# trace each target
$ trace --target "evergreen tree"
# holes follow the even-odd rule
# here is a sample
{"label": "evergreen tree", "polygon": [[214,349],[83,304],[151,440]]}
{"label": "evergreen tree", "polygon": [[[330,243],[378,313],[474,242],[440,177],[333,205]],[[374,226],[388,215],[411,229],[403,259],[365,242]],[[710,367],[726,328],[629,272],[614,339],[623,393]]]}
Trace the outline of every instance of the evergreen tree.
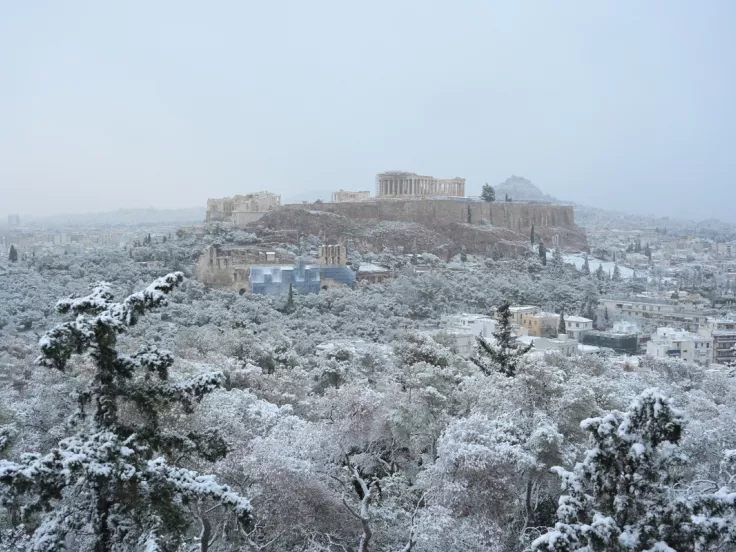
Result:
{"label": "evergreen tree", "polygon": [[18,258],[18,254],[17,250],[14,245],[11,245],[9,252],[9,256],[8,258],[10,262],[17,262]]}
{"label": "evergreen tree", "polygon": [[533,246],[535,242],[535,229],[534,225],[531,226],[530,239],[531,245]]}
{"label": "evergreen tree", "polygon": [[467,207],[467,222],[468,224],[472,224],[472,212],[470,204],[468,204]]}
{"label": "evergreen tree", "polygon": [[619,268],[618,264],[615,264],[614,267],[612,279],[615,282],[619,282],[622,280],[620,268]]}
{"label": "evergreen tree", "polygon": [[541,260],[543,265],[546,266],[547,262],[546,254],[547,252],[546,248],[543,242],[540,241],[538,249],[539,256]]}
{"label": "evergreen tree", "polygon": [[495,192],[494,188],[487,183],[486,182],[482,188],[481,196],[484,201],[489,202],[495,202]]}
{"label": "evergreen tree", "polygon": [[[626,413],[612,412],[605,416],[584,420],[580,426],[590,434],[594,444],[581,463],[576,464],[572,472],[559,467],[552,469],[561,477],[566,494],[560,498],[556,525],[532,543],[532,551],[559,552],[583,551],[590,552],[726,550],[726,543],[736,543],[736,494],[723,487],[713,492],[698,493],[683,482],[687,458],[680,446],[684,423],[682,416],[672,405],[672,401],[656,390],[647,390],[637,398]],[[728,453],[727,460],[732,461],[736,455]]]}
{"label": "evergreen tree", "polygon": [[[173,273],[154,281],[151,286],[115,303],[108,284],[98,284],[87,297],[63,299],[56,305],[59,312],[73,315],[73,319],[57,326],[40,339],[39,365],[67,372],[72,355],[88,353],[94,367],[87,389],[78,396],[79,408],[73,419],[76,433],[62,440],[48,454],[23,454],[18,461],[0,460],[0,504],[21,511],[25,528],[33,530],[32,550],[48,552],[65,549],[69,544],[98,552],[117,550],[178,550],[186,534],[190,514],[187,503],[207,499],[231,509],[240,525],[250,520],[250,502],[208,476],[171,464],[169,460],[195,454],[211,462],[224,457],[228,447],[216,431],[178,433],[162,426],[162,414],[170,412],[177,416],[191,412],[204,395],[225,383],[221,372],[205,373],[185,382],[169,382],[168,375],[174,360],[170,352],[146,346],[133,355],[119,354],[116,348],[117,336],[136,323],[140,316],[166,302],[166,297],[183,279],[182,273]],[[86,365],[80,369],[80,376],[86,373]]]}
{"label": "evergreen tree", "polygon": [[290,281],[289,286],[289,288],[287,300],[287,307],[289,311],[293,311],[294,307],[293,285]]}
{"label": "evergreen tree", "polygon": [[647,243],[644,249],[644,253],[647,257],[650,263],[651,263],[652,253],[649,243]]}
{"label": "evergreen tree", "polygon": [[581,273],[585,276],[590,276],[591,273],[589,265],[587,253],[584,258],[584,262],[582,267],[581,269]]}
{"label": "evergreen tree", "polygon": [[494,332],[495,343],[490,344],[481,336],[476,337],[479,348],[472,360],[484,373],[489,373],[495,369],[509,377],[514,377],[521,357],[531,349],[532,345],[523,345],[515,341],[512,336],[510,304],[506,302],[500,306],[497,312],[498,323]]}
{"label": "evergreen tree", "polygon": [[603,268],[601,262],[598,267],[595,273],[596,278],[600,281],[602,281],[606,280],[606,274]]}
{"label": "evergreen tree", "polygon": [[566,326],[566,324],[564,316],[564,306],[560,308],[560,310],[558,328],[558,335],[565,334],[567,333]]}
{"label": "evergreen tree", "polygon": [[596,312],[595,307],[597,303],[595,304],[591,301],[585,304],[582,315],[586,318],[590,319],[593,323],[593,327],[597,327],[597,316]]}
{"label": "evergreen tree", "polygon": [[551,261],[550,266],[552,274],[554,277],[559,279],[564,277],[565,273],[564,259],[561,252],[560,247],[556,247],[553,252]]}
{"label": "evergreen tree", "polygon": [[462,262],[467,262],[468,258],[467,255],[467,251],[465,245],[463,245],[461,249],[460,256],[461,263]]}
{"label": "evergreen tree", "polygon": [[607,306],[604,308],[604,312],[603,317],[606,328],[608,328],[610,324],[610,319],[609,312]]}

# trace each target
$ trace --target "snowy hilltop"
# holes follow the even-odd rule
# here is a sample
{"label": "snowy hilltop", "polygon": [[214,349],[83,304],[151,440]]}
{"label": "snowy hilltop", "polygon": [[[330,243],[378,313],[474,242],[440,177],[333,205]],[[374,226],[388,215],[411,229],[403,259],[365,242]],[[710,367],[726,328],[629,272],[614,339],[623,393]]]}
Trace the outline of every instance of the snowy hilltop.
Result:
{"label": "snowy hilltop", "polygon": [[534,184],[529,180],[523,177],[513,175],[495,187],[496,196],[499,200],[504,198],[506,195],[515,200],[535,201],[557,203],[561,202],[557,199],[544,193]]}

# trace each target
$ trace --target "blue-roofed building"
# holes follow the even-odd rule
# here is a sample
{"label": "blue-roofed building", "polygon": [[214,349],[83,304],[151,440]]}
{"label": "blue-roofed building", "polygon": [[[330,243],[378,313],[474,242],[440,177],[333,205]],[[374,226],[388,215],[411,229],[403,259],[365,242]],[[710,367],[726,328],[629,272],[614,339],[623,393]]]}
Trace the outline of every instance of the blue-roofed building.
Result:
{"label": "blue-roofed building", "polygon": [[316,265],[307,265],[300,259],[296,265],[257,266],[251,267],[249,280],[252,293],[266,295],[280,295],[288,293],[290,284],[295,292],[300,294],[315,293],[320,293],[320,267]]}
{"label": "blue-roofed building", "polygon": [[348,265],[325,265],[320,267],[320,273],[323,285],[330,281],[350,287],[352,287],[356,279],[356,274]]}

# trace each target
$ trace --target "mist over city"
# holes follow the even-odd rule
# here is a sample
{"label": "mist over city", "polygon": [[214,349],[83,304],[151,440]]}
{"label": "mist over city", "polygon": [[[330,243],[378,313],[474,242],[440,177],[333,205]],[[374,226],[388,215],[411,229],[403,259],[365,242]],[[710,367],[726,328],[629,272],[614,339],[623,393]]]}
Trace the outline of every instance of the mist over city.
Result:
{"label": "mist over city", "polygon": [[161,2],[91,3],[17,3],[0,12],[0,552],[75,550],[81,552],[736,552],[736,109],[736,5],[731,2],[418,2]]}

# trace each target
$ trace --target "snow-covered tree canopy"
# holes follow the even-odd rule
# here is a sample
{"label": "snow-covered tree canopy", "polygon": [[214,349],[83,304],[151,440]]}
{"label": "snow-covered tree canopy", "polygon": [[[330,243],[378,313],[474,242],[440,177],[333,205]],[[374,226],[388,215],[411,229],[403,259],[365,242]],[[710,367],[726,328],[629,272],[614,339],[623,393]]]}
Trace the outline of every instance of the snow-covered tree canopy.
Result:
{"label": "snow-covered tree canopy", "polygon": [[91,541],[95,550],[125,549],[136,546],[162,550],[176,550],[186,527],[188,512],[186,507],[191,501],[212,500],[231,508],[240,523],[248,524],[251,508],[249,501],[214,479],[170,464],[167,459],[183,452],[195,452],[212,461],[225,456],[227,447],[216,431],[177,433],[161,428],[160,418],[177,403],[185,413],[191,413],[193,405],[224,382],[222,373],[201,374],[187,381],[169,382],[169,370],[175,361],[170,352],[145,345],[134,355],[120,355],[116,348],[117,336],[136,323],[141,316],[166,302],[166,298],[183,280],[182,273],[170,273],[120,302],[114,302],[108,283],[95,286],[89,295],[61,300],[57,304],[58,312],[73,315],[74,319],[56,326],[40,339],[39,365],[66,370],[72,356],[89,353],[94,366],[87,387],[78,396],[79,410],[72,421],[76,434],[61,440],[48,454],[25,453],[16,461],[0,460],[0,498],[2,505],[35,529],[30,545],[34,551],[59,550],[69,543]]}
{"label": "snow-covered tree canopy", "polygon": [[[604,352],[596,356],[532,355],[515,346],[511,319],[504,327],[502,304],[530,304],[569,316],[592,312],[608,324],[600,304],[602,294],[629,294],[656,281],[602,278],[560,266],[551,249],[546,267],[535,250],[509,259],[497,248],[483,258],[467,253],[465,263],[419,252],[411,256],[396,250],[349,252],[351,261],[380,263],[395,270],[396,278],[385,283],[324,290],[313,295],[274,298],[211,288],[189,277],[200,249],[212,243],[252,244],[259,240],[270,248],[311,256],[323,239],[305,235],[295,243],[282,243],[277,231],[253,234],[217,227],[176,232],[139,231],[139,243],[125,249],[102,247],[72,255],[23,257],[0,270],[0,550],[133,550],[306,552],[403,551],[423,552],[514,551],[538,549],[640,550],[733,550],[731,500],[736,461],[736,381],[727,373],[672,359],[617,359]],[[500,312],[496,335],[477,344],[477,356],[461,357],[459,335],[445,325],[445,315],[467,313],[487,316]],[[88,290],[85,282],[108,282]]]}

